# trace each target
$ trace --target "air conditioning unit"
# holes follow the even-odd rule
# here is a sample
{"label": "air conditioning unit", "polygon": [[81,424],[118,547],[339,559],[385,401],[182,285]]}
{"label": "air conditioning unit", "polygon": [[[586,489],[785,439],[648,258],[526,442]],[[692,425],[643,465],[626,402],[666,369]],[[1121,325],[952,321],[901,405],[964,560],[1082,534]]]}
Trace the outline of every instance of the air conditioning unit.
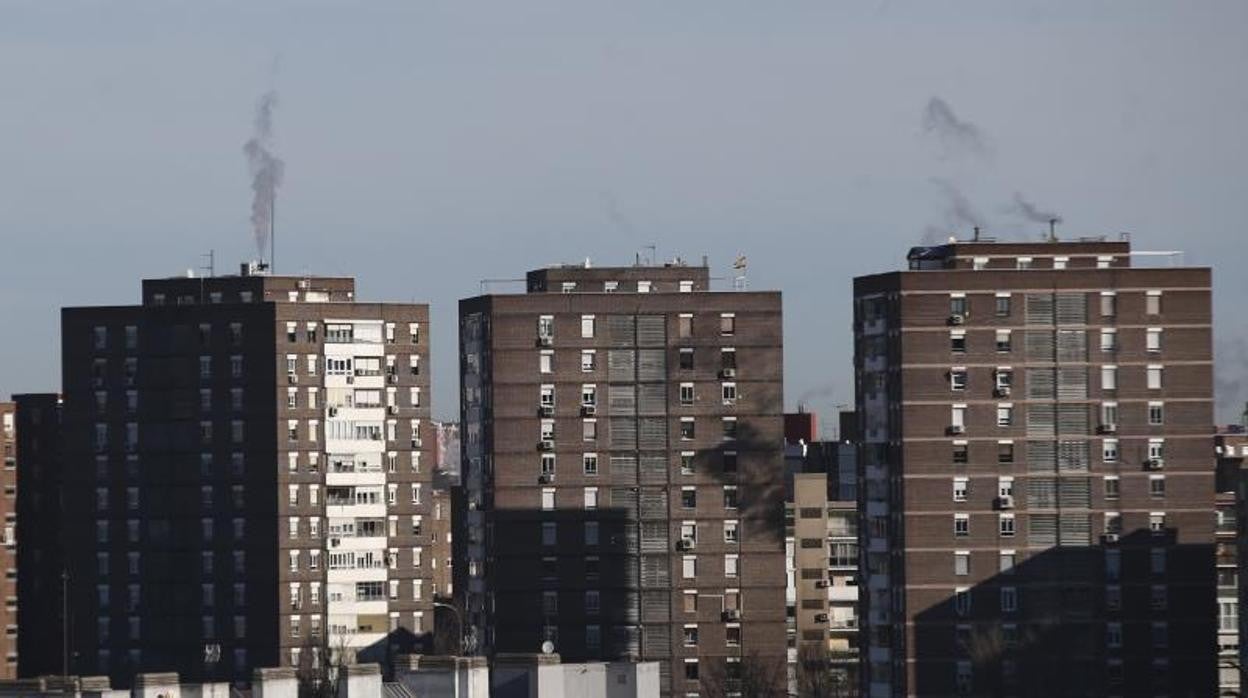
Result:
{"label": "air conditioning unit", "polygon": [[391,405],[386,409],[390,415],[395,415],[399,414],[399,407],[396,405]]}
{"label": "air conditioning unit", "polygon": [[961,325],[965,324],[966,320],[966,316],[960,313],[950,314],[948,321],[950,325]]}
{"label": "air conditioning unit", "polygon": [[337,547],[341,545],[341,538],[337,537],[332,537],[329,541],[330,547]]}
{"label": "air conditioning unit", "polygon": [[723,619],[727,621],[739,621],[741,618],[741,614],[740,610],[736,609],[725,609],[722,614]]}
{"label": "air conditioning unit", "polygon": [[388,375],[388,382],[392,384],[398,384],[398,375],[393,373]]}
{"label": "air conditioning unit", "polygon": [[963,425],[950,425],[946,431],[951,435],[962,435],[966,433],[965,426]]}
{"label": "air conditioning unit", "polygon": [[541,405],[538,409],[539,416],[544,417],[554,417],[554,405]]}
{"label": "air conditioning unit", "polygon": [[820,579],[815,581],[815,587],[820,589],[827,588],[829,585],[828,581],[824,579]]}
{"label": "air conditioning unit", "polygon": [[1010,386],[997,386],[993,394],[997,397],[1010,397],[1012,390]]}
{"label": "air conditioning unit", "polygon": [[823,623],[828,622],[829,618],[828,614],[822,613],[818,613],[820,614],[816,614],[814,618],[816,622]]}
{"label": "air conditioning unit", "polygon": [[1116,533],[1106,533],[1101,536],[1102,543],[1118,543],[1120,536]]}
{"label": "air conditioning unit", "polygon": [[288,374],[288,382],[292,384],[297,384],[299,381],[299,376],[296,374]]}
{"label": "air conditioning unit", "polygon": [[996,504],[998,509],[1014,509],[1014,497],[1011,495],[1003,495],[996,498]]}
{"label": "air conditioning unit", "polygon": [[696,543],[693,539],[683,538],[676,542],[676,549],[679,551],[687,551],[692,550],[696,547]]}
{"label": "air conditioning unit", "polygon": [[542,451],[553,451],[555,447],[555,443],[553,439],[543,439],[538,442],[538,449]]}
{"label": "air conditioning unit", "polygon": [[355,381],[355,376],[353,375],[347,375],[346,378],[346,383],[349,384],[353,384]]}
{"label": "air conditioning unit", "polygon": [[583,416],[596,416],[596,405],[589,404],[587,405],[582,405],[581,412]]}
{"label": "air conditioning unit", "polygon": [[330,406],[327,411],[329,417],[336,417],[339,412],[339,407]]}
{"label": "air conditioning unit", "polygon": [[1161,470],[1164,468],[1165,462],[1163,458],[1150,458],[1145,461],[1146,468],[1150,470]]}
{"label": "air conditioning unit", "polygon": [[1117,432],[1117,427],[1116,423],[1109,422],[1111,423],[1104,423],[1099,426],[1099,432],[1105,434],[1111,434]]}
{"label": "air conditioning unit", "polygon": [[737,374],[736,368],[723,368],[720,373],[722,378],[735,378]]}
{"label": "air conditioning unit", "polygon": [[538,479],[540,484],[550,484],[554,482],[554,476],[551,474],[541,474]]}
{"label": "air conditioning unit", "polygon": [[553,345],[553,337],[549,336],[539,336],[537,342],[538,346],[543,347],[549,347]]}

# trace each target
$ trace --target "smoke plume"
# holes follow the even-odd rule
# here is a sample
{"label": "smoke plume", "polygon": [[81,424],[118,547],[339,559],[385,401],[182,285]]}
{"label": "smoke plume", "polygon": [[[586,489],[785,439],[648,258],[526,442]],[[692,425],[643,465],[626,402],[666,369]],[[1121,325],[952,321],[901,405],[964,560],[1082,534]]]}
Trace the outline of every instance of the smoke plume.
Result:
{"label": "smoke plume", "polygon": [[940,178],[932,178],[931,182],[941,191],[946,200],[945,222],[954,229],[968,227],[975,227],[986,228],[985,219],[955,184],[948,179]]}
{"label": "smoke plume", "polygon": [[971,122],[959,119],[946,101],[939,97],[933,96],[929,101],[924,111],[923,122],[924,131],[938,140],[947,154],[959,154],[964,153],[985,157],[991,155],[991,149],[980,129]]}
{"label": "smoke plume", "polygon": [[1014,204],[1011,211],[1028,221],[1042,223],[1048,223],[1051,221],[1061,222],[1061,217],[1055,213],[1042,210],[1032,203],[1023,197],[1021,193],[1014,193]]}
{"label": "smoke plume", "polygon": [[278,99],[276,91],[268,91],[260,99],[257,105],[252,136],[243,147],[252,179],[253,195],[251,221],[258,252],[263,256],[268,245],[277,188],[280,186],[284,170],[284,162],[272,150],[273,114]]}

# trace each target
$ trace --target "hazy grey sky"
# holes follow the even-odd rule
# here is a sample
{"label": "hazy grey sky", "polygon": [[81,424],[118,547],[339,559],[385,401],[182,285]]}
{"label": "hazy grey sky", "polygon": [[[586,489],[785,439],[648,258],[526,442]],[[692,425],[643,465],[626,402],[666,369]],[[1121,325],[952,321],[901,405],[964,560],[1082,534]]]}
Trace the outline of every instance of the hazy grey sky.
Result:
{"label": "hazy grey sky", "polygon": [[[455,301],[478,292],[481,277],[518,277],[525,269],[556,261],[630,262],[638,249],[654,242],[661,255],[708,256],[721,275],[736,253],[749,254],[751,286],[785,291],[787,400],[806,396],[822,412],[852,401],[849,294],[852,275],[894,268],[932,226],[941,231],[956,221],[948,194],[955,187],[997,237],[1037,236],[1042,230],[1013,213],[1015,192],[1064,216],[1067,236],[1130,232],[1137,248],[1185,250],[1187,263],[1214,264],[1224,420],[1248,397],[1248,343],[1245,316],[1248,202],[1248,2],[1196,2],[828,2],[645,1],[615,2],[48,2],[0,0],[0,323],[0,393],[57,389],[59,306],[135,302],[141,277],[180,273],[212,247],[223,270],[253,254],[250,181],[242,150],[260,94],[278,89],[274,141],[287,166],[278,201],[278,270],[356,275],[364,298],[433,303],[435,415],[456,414]],[[925,111],[936,96],[965,129],[940,135],[925,131]],[[967,132],[982,138],[982,148],[966,147]]]}

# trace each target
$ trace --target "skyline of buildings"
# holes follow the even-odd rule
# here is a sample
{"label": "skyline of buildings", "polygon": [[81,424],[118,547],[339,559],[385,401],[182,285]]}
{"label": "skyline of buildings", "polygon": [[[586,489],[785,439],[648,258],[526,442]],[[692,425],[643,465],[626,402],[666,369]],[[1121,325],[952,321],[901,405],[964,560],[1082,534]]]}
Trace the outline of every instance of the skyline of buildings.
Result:
{"label": "skyline of buildings", "polygon": [[[665,695],[715,695],[761,672],[769,683],[798,685],[803,651],[820,647],[866,695],[1008,693],[1039,679],[1126,695],[1196,684],[1232,689],[1238,672],[1213,664],[1239,652],[1233,548],[1235,485],[1220,475],[1215,519],[1209,269],[1131,267],[1127,242],[1085,241],[1036,243],[965,242],[912,249],[908,270],[855,279],[856,418],[841,424],[841,443],[786,439],[780,292],[714,291],[705,265],[553,266],[528,273],[524,293],[483,295],[460,302],[460,422],[444,425],[431,420],[427,305],[358,302],[352,278],[278,276],[247,266],[238,275],[144,280],[142,305],[64,309],[62,394],[15,396],[3,439],[16,453],[4,466],[21,482],[6,518],[7,549],[17,539],[15,594],[44,621],[13,626],[11,656],[22,672],[61,673],[63,622],[70,626],[69,673],[110,673],[117,682],[142,669],[173,666],[192,679],[242,678],[257,666],[310,667],[343,650],[386,664],[401,654],[459,647],[487,655],[554,651],[570,661],[656,660]],[[70,618],[58,585],[39,584],[67,566]],[[62,514],[24,534],[12,522]]]}

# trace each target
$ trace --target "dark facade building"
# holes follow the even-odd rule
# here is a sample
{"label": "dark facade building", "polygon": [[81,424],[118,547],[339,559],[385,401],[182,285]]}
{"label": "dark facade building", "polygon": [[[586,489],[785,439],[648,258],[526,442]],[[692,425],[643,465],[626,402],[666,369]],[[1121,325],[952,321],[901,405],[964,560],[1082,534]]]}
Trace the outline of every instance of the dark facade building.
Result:
{"label": "dark facade building", "polygon": [[430,437],[427,305],[358,303],[351,278],[272,276],[245,266],[239,276],[146,280],[138,306],[67,308],[62,313],[63,393],[62,487],[65,561],[69,580],[70,674],[108,674],[124,686],[136,672],[177,671],[186,679],[249,678],[253,667],[292,666],[308,672],[336,659],[387,662],[396,653],[422,649],[432,624],[428,528],[432,466],[423,446]]}
{"label": "dark facade building", "polygon": [[855,279],[855,329],[864,555],[864,688],[870,696],[985,695],[1208,696],[1217,693],[1212,434],[1211,275],[1209,268],[1133,267],[1129,242],[1086,241],[1037,243],[962,242],[911,250],[908,270]]}
{"label": "dark facade building", "polygon": [[466,610],[469,637],[483,654],[539,651],[547,642],[566,659],[633,658],[661,661],[664,695],[715,693],[748,680],[782,687],[785,642],[781,302],[776,292],[711,292],[707,267],[677,265],[610,268],[554,267],[528,273],[526,294],[483,296],[460,301],[463,482],[456,519],[456,590]]}
{"label": "dark facade building", "polygon": [[0,402],[0,456],[3,460],[3,467],[0,471],[0,485],[3,489],[3,495],[0,499],[0,512],[3,516],[4,525],[0,551],[0,567],[4,571],[3,584],[4,607],[0,608],[0,624],[4,629],[4,634],[0,638],[0,657],[4,657],[0,669],[0,679],[16,677],[18,661],[17,630],[18,597],[17,590],[16,517],[16,487],[17,481],[16,448],[17,433],[15,407],[11,402]]}
{"label": "dark facade building", "polygon": [[19,616],[10,621],[16,624],[17,671],[20,677],[64,673],[65,648],[62,643],[65,615],[64,595],[65,583],[62,537],[64,532],[61,498],[62,469],[60,460],[61,410],[60,397],[56,394],[24,394],[13,396],[16,436],[14,454],[17,480],[23,484],[17,496],[14,512],[24,527],[18,533],[16,595],[20,602]]}

